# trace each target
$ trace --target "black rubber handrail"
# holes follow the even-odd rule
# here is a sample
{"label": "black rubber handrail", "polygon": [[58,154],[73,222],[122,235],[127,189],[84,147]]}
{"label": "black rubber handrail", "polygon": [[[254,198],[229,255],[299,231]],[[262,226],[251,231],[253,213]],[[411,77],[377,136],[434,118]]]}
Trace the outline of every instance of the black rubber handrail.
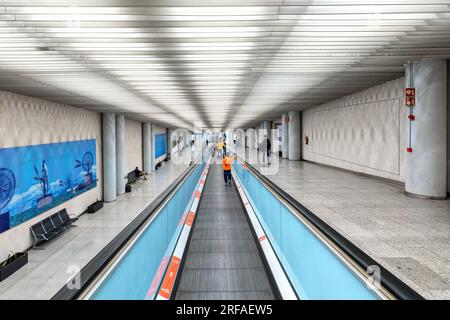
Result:
{"label": "black rubber handrail", "polygon": [[425,300],[422,296],[386,269],[379,263],[361,250],[312,212],[300,203],[285,191],[272,181],[262,174],[248,162],[244,160],[245,165],[261,180],[275,192],[285,201],[296,210],[313,225],[352,259],[362,268],[366,271],[369,266],[379,266],[380,270],[380,277],[381,285],[386,289],[394,296],[398,299],[405,300]]}
{"label": "black rubber handrail", "polygon": [[83,267],[79,273],[81,286],[78,288],[68,288],[67,283],[50,299],[55,300],[68,300],[75,299],[81,295],[99,274],[134,235],[160,208],[170,196],[172,196],[177,187],[182,184],[198,165],[197,163],[190,166],[173,182],[146,208],[133,220],[109,243],[86,265]]}

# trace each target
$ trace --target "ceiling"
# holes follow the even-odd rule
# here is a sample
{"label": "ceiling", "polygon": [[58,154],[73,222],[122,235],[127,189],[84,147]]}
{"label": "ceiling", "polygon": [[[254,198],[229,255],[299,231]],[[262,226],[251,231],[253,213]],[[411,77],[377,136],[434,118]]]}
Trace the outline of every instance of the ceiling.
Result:
{"label": "ceiling", "polygon": [[248,0],[159,0],[155,1],[105,0],[18,0],[0,1],[0,90],[6,90],[99,111],[121,112],[132,118],[172,127],[192,127],[195,121],[202,121],[203,126],[211,128],[231,128],[246,127],[258,121],[277,118],[284,111],[308,108],[401,76],[405,61],[430,57],[450,58],[450,0]]}

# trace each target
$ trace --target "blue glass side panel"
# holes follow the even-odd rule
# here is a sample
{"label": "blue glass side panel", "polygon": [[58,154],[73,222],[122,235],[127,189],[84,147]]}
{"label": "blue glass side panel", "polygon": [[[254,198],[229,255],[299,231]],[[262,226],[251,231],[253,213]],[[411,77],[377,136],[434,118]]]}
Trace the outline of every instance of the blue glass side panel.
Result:
{"label": "blue glass side panel", "polygon": [[265,231],[297,293],[301,299],[356,299],[366,300],[379,299],[378,295],[373,291],[350,269],[314,234],[281,202],[270,192],[247,170],[239,163],[234,163],[233,167]]}
{"label": "blue glass side panel", "polygon": [[182,228],[180,221],[184,214],[190,207],[194,198],[194,192],[198,184],[204,165],[204,164],[197,166],[191,174],[180,187],[154,220],[149,224],[143,232],[101,284],[91,297],[91,299],[100,300],[134,300],[153,299],[157,293],[157,289],[162,279],[158,277],[158,271],[162,270],[172,253]]}

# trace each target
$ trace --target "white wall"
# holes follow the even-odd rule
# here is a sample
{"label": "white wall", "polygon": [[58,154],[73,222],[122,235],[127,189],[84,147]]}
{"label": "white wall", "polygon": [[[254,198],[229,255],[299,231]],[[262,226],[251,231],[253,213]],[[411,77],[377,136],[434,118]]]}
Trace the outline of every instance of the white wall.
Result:
{"label": "white wall", "polygon": [[[304,159],[315,162],[403,182],[405,178],[404,156],[407,139],[406,133],[407,115],[407,108],[403,106],[404,77],[357,93],[353,94],[320,106],[303,111],[303,137],[302,142]],[[305,145],[305,136],[309,136],[309,144]]]}
{"label": "white wall", "polygon": [[19,95],[8,92],[0,91],[0,148],[16,147],[23,146],[90,139],[96,139],[97,155],[96,161],[98,182],[96,187],[34,218],[0,234],[0,261],[7,257],[9,250],[17,251],[26,250],[32,243],[29,227],[35,223],[63,208],[67,208],[69,214],[79,214],[85,211],[88,205],[102,197],[101,117],[98,113],[84,110],[38,99]]}
{"label": "white wall", "polygon": [[143,154],[142,128],[142,124],[143,123],[128,119],[125,119],[126,136],[125,141],[126,162],[125,167],[126,173],[130,172],[137,167],[139,167],[141,171],[143,167]]}
{"label": "white wall", "polygon": [[448,118],[447,125],[447,192],[450,193],[450,60],[448,60],[447,63],[447,89],[448,87],[447,94],[447,102],[448,100],[447,107],[447,120]]}

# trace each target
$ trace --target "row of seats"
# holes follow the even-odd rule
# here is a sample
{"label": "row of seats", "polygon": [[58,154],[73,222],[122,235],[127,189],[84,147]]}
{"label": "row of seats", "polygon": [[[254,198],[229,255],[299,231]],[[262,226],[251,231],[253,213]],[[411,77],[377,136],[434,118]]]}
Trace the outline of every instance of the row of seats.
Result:
{"label": "row of seats", "polygon": [[65,208],[35,224],[31,226],[30,230],[34,241],[33,248],[37,248],[40,243],[47,241],[53,238],[70,227],[76,227],[72,224],[77,221],[78,217],[71,218],[66,209]]}
{"label": "row of seats", "polygon": [[[77,221],[78,217],[71,218],[66,209],[65,208],[35,224],[30,227],[30,230],[33,237],[33,248],[38,248],[38,245],[53,238],[70,227],[76,227],[72,224]],[[131,171],[127,176],[129,184],[134,183],[144,178],[144,176],[137,176],[135,171]]]}

